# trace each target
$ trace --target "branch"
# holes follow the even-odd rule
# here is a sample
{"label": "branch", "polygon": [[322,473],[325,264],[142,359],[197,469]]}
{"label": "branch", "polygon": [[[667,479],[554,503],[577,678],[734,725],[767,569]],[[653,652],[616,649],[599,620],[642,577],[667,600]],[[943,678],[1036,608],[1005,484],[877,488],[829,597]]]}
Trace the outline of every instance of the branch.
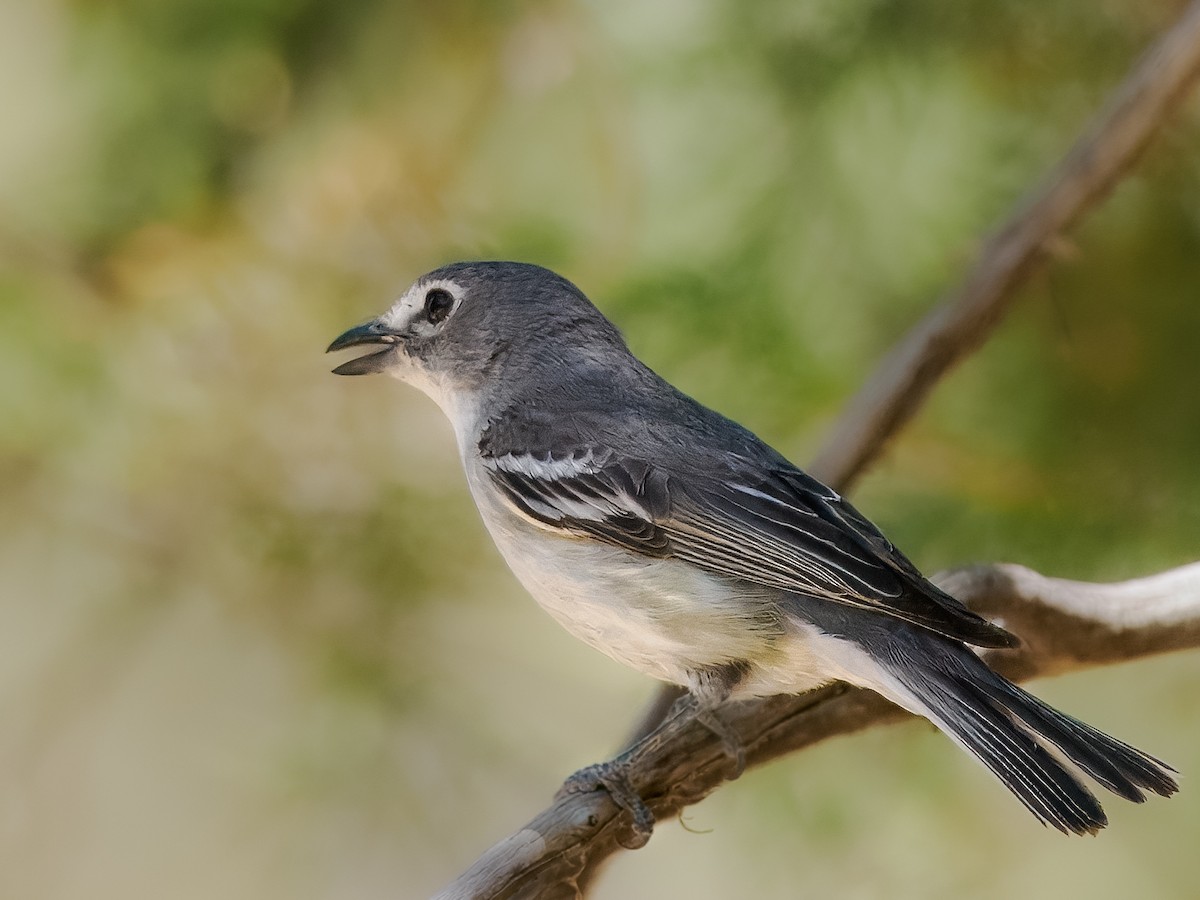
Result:
{"label": "branch", "polygon": [[[1022,636],[1025,644],[1018,650],[988,652],[988,663],[1008,678],[1020,680],[1135,659],[1171,650],[1200,647],[1200,562],[1152,576],[1114,584],[1092,584],[1047,577],[1019,565],[1003,564],[968,567],[935,576],[934,581],[972,607]],[[439,896],[439,900],[536,898],[540,899],[579,897],[578,886],[602,861],[619,850],[629,833],[629,820],[604,791],[561,797],[516,833],[496,844]],[[747,766],[755,766],[835,736],[910,717],[871,691],[835,684],[798,696],[783,696],[729,705],[721,716],[737,731],[747,752]],[[633,785],[661,822],[718,788],[729,765],[721,740],[697,722],[676,743],[642,759],[631,774]]]}
{"label": "branch", "polygon": [[[1200,0],[1195,0],[1171,29],[1143,57],[1067,155],[990,236],[963,284],[901,341],[857,395],[808,471],[839,490],[847,490],[895,433],[915,415],[939,378],[984,341],[1058,236],[1091,209],[1120,181],[1200,76]],[[995,614],[1030,642],[1023,651],[993,659],[998,669],[1016,679],[1200,645],[1200,572],[1195,565],[1151,578],[1107,587],[1048,579],[1014,565],[968,569],[945,576],[948,589],[981,611]],[[561,799],[518,832],[496,845],[440,896],[444,898],[574,897],[598,864],[616,851],[623,823],[605,792]],[[733,717],[752,766],[816,742],[906,715],[873,693],[837,684],[799,697],[777,697],[742,705]],[[635,783],[659,819],[671,815],[715,789],[726,764],[723,750],[703,728],[695,729],[635,775]],[[639,735],[658,723],[674,695],[664,690],[642,719]],[[1137,624],[1136,603],[1144,601],[1148,617]]]}
{"label": "branch", "polygon": [[890,352],[852,401],[808,471],[839,490],[846,491],[883,449],[887,441],[916,414],[939,379],[966,356],[979,347],[1014,302],[1019,291],[1059,236],[1109,193],[1124,176],[1200,76],[1200,2],[1193,2],[1178,21],[1143,57],[1064,158],[1014,210],[983,245],[978,260],[960,287],[932,311]]}
{"label": "branch", "polygon": [[[1064,157],[991,234],[963,283],[911,330],[886,357],[851,401],[807,471],[840,492],[847,493],[861,474],[882,453],[888,441],[915,416],[941,377],[982,344],[1000,322],[1055,240],[1115,187],[1200,78],[1200,0],[1195,0],[1175,24],[1146,53]],[[626,747],[653,731],[682,691],[672,685],[661,688],[639,717],[626,741]]]}

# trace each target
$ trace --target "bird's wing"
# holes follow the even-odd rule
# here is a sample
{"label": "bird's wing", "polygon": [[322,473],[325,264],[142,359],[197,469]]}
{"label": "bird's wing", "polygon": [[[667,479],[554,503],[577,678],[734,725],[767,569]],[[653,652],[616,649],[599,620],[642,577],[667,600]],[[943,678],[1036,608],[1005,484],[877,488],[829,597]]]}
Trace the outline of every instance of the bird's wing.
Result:
{"label": "bird's wing", "polygon": [[767,466],[729,455],[723,457],[720,475],[671,473],[643,461],[624,457],[609,449],[591,447],[564,454],[507,453],[482,459],[493,481],[517,510],[549,529],[608,542],[645,556],[676,558],[718,575],[877,611],[978,646],[1012,646],[1016,640],[931,584],[870,522],[835,492],[793,467]]}

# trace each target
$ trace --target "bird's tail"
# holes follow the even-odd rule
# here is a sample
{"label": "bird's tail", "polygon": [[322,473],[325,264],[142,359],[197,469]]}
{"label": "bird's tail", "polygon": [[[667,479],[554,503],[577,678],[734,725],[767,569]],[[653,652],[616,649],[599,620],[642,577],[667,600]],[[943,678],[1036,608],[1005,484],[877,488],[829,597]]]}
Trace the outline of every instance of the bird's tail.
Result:
{"label": "bird's tail", "polygon": [[1172,767],[1076,719],[1059,712],[992,671],[968,649],[954,647],[933,666],[888,666],[890,672],[919,704],[919,711],[991,770],[1038,819],[1066,833],[1096,833],[1108,820],[1099,802],[1063,758],[1109,790],[1133,802],[1144,802],[1146,790],[1166,797],[1178,791]]}

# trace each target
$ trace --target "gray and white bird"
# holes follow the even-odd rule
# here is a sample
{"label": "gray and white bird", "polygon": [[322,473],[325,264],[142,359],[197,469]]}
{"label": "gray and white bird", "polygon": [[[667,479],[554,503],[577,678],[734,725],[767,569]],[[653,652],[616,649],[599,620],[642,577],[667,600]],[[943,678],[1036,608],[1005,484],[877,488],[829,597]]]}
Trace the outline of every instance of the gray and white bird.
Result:
{"label": "gray and white bird", "polygon": [[[726,700],[804,691],[837,680],[874,690],[902,708],[926,718],[994,773],[1038,819],[1065,832],[1094,833],[1108,821],[1080,772],[1127,800],[1141,802],[1146,789],[1166,797],[1178,790],[1171,767],[1049,706],[992,671],[971,648],[1014,647],[1017,639],[934,586],[879,530],[836,492],[807,475],[752,433],[675,389],[631,354],[619,332],[572,283],[544,268],[510,261],[453,264],[424,275],[382,315],[337,337],[328,350],[378,344],[379,350],[334,368],[340,375],[387,374],[420,388],[440,406],[453,426],[467,481],[484,523],[510,567],[537,602],[573,635],[621,662],[690,691],[689,712],[722,735],[736,756],[736,740],[723,726],[716,709]],[[647,835],[653,819],[625,780],[619,760],[578,772],[570,784],[608,787]]]}

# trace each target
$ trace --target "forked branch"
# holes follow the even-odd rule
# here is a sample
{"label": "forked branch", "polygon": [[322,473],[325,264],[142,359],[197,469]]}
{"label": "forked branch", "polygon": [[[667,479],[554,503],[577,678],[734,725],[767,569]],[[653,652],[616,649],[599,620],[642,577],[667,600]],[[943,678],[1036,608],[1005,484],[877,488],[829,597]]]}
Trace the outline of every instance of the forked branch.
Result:
{"label": "forked branch", "polygon": [[[846,490],[917,411],[939,379],[986,340],[1057,237],[1090,211],[1123,177],[1200,78],[1200,0],[1196,0],[1142,58],[1066,156],[991,234],[964,283],[898,344],[851,403],[809,471],[840,490]],[[980,611],[998,619],[1028,642],[1022,650],[994,654],[990,660],[1000,671],[1017,680],[1200,645],[1200,563],[1144,579],[1112,585],[1093,585],[1048,578],[1018,566],[1000,565],[957,570],[939,578],[944,587]],[[563,798],[490,850],[440,895],[444,898],[573,898],[603,860],[616,851],[626,822],[603,792]],[[875,694],[838,684],[797,697],[778,697],[740,705],[729,716],[747,748],[749,765],[756,765],[833,736],[906,716]],[[719,786],[726,763],[724,751],[705,728],[696,728],[634,773],[634,781],[658,818],[669,817]],[[645,734],[661,717],[673,695],[664,691],[636,731]]]}
{"label": "forked branch", "polygon": [[[982,345],[1004,316],[1057,239],[1103,199],[1130,171],[1137,158],[1200,79],[1200,0],[1194,0],[1174,25],[1142,57],[1068,152],[990,234],[965,280],[898,342],[848,404],[807,472],[845,494],[893,438],[918,412],[936,385],[950,370]],[[681,691],[665,686],[639,717],[626,741],[631,744],[654,729]]]}
{"label": "forked branch", "polygon": [[[1020,680],[1135,659],[1171,650],[1200,647],[1200,562],[1152,576],[1114,584],[1094,584],[1047,577],[1015,564],[983,565],[949,571],[933,578],[942,587],[1021,636],[1025,644],[1017,650],[988,652],[990,664],[1011,679]],[[629,818],[602,792],[568,795],[556,801],[525,826],[487,851],[470,869],[438,896],[443,900],[536,898],[541,899],[579,897],[578,885],[605,859],[620,849],[629,832]],[[722,716],[739,734],[752,767],[836,736],[909,717],[875,693],[838,684],[804,694],[731,705]],[[720,786],[729,763],[720,738],[696,723],[676,743],[642,759],[632,774],[632,783],[660,821],[668,819]]]}

